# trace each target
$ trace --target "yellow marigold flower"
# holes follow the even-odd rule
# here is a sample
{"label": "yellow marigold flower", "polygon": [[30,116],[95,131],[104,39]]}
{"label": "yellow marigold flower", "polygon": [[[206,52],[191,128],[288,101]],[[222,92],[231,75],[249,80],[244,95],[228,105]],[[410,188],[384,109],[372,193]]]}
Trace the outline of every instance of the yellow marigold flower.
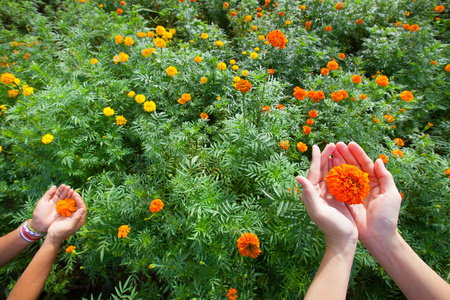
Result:
{"label": "yellow marigold flower", "polygon": [[406,11],[405,12],[405,16],[409,16],[410,14],[410,12]]}
{"label": "yellow marigold flower", "polygon": [[258,56],[258,54],[256,52],[252,52],[250,55],[250,56],[252,59],[256,59]]}
{"label": "yellow marigold flower", "polygon": [[363,94],[362,93],[359,97],[360,100],[363,100],[368,98],[367,95]]}
{"label": "yellow marigold flower", "polygon": [[265,40],[265,36],[263,35],[259,35],[258,38],[259,41],[261,41]]}
{"label": "yellow marigold flower", "polygon": [[169,66],[166,70],[167,75],[172,76],[176,75],[178,72],[176,68],[172,66]]}
{"label": "yellow marigold flower", "polygon": [[253,25],[252,28],[252,30],[256,31],[258,28],[256,25]]}
{"label": "yellow marigold flower", "polygon": [[157,35],[158,35],[162,36],[166,31],[165,27],[164,27],[160,25],[158,25],[155,29]]}
{"label": "yellow marigold flower", "polygon": [[123,225],[118,228],[118,238],[119,238],[125,237],[126,238],[128,233],[129,233],[131,228],[127,225]]}
{"label": "yellow marigold flower", "polygon": [[233,59],[232,58],[229,62],[231,66],[232,65],[236,64],[236,61]]}
{"label": "yellow marigold flower", "polygon": [[147,33],[147,35],[149,38],[153,38],[155,35],[156,34],[152,31],[151,31]]}
{"label": "yellow marigold flower", "polygon": [[205,120],[209,118],[209,116],[204,112],[203,111],[200,115],[201,119]]}
{"label": "yellow marigold flower", "polygon": [[21,82],[20,79],[16,78],[15,77],[14,82],[16,85],[20,85]]}
{"label": "yellow marigold flower", "polygon": [[123,36],[122,35],[119,35],[115,36],[115,43],[117,44],[121,44],[124,40]]}
{"label": "yellow marigold flower", "polygon": [[247,75],[248,77],[249,73],[247,70],[243,70],[242,72],[242,76],[246,77]]}
{"label": "yellow marigold flower", "polygon": [[2,146],[0,146],[0,154],[2,151]]}
{"label": "yellow marigold flower", "polygon": [[90,63],[94,65],[98,63],[98,60],[94,58],[95,59],[91,59]]}
{"label": "yellow marigold flower", "polygon": [[144,95],[140,94],[139,94],[135,96],[135,101],[140,104],[141,104],[142,102],[143,104],[146,99],[146,97]]}
{"label": "yellow marigold flower", "polygon": [[402,26],[402,22],[399,21],[395,23],[395,26],[398,27]]}
{"label": "yellow marigold flower", "polygon": [[215,45],[219,47],[223,47],[223,42],[219,40],[215,42]]}
{"label": "yellow marigold flower", "polygon": [[204,84],[207,83],[208,79],[206,77],[202,77],[200,81],[203,85]]}
{"label": "yellow marigold flower", "polygon": [[120,52],[119,55],[119,61],[122,62],[126,62],[129,58],[129,57],[126,53],[122,52]]}
{"label": "yellow marigold flower", "polygon": [[251,15],[247,15],[245,18],[245,22],[247,23],[251,21],[252,20],[252,16]]}
{"label": "yellow marigold flower", "polygon": [[169,32],[165,32],[162,36],[163,39],[167,41],[168,40],[172,39],[173,35],[173,34]]}
{"label": "yellow marigold flower", "polygon": [[70,253],[74,252],[76,247],[74,246],[68,246],[65,251],[70,254]]}
{"label": "yellow marigold flower", "polygon": [[300,8],[300,10],[306,10],[306,6],[305,5],[301,5]]}
{"label": "yellow marigold flower", "polygon": [[29,85],[24,85],[22,86],[23,94],[26,96],[28,96],[34,93],[34,89],[33,88],[28,86]]}
{"label": "yellow marigold flower", "polygon": [[16,78],[13,74],[9,73],[5,73],[1,75],[1,82],[9,85],[9,84],[13,83]]}
{"label": "yellow marigold flower", "polygon": [[233,288],[230,288],[228,292],[227,291],[227,296],[228,300],[236,300],[238,298],[237,294],[237,290]]}
{"label": "yellow marigold flower", "polygon": [[144,106],[143,106],[145,111],[150,112],[155,111],[156,109],[156,105],[154,101],[145,101]]}
{"label": "yellow marigold flower", "polygon": [[173,34],[172,35],[176,33],[176,30],[174,28],[170,28],[172,29],[169,29],[169,33]]}
{"label": "yellow marigold flower", "polygon": [[379,85],[383,87],[385,87],[389,84],[389,80],[387,76],[381,75],[380,75],[376,78],[375,82]]}
{"label": "yellow marigold flower", "polygon": [[279,145],[281,149],[286,150],[288,150],[289,146],[289,141],[283,140],[281,141],[280,141]]}
{"label": "yellow marigold flower", "polygon": [[72,215],[72,212],[75,212],[77,208],[76,202],[75,200],[70,198],[66,198],[59,201],[58,202],[56,205],[56,209],[57,213],[64,217],[68,217]]}
{"label": "yellow marigold flower", "polygon": [[414,97],[414,95],[409,91],[404,91],[400,94],[400,98],[404,101],[408,102],[412,100]]}
{"label": "yellow marigold flower", "polygon": [[52,142],[54,137],[52,136],[54,135],[48,134],[47,134],[43,136],[42,139],[42,143],[44,144],[48,144]]}
{"label": "yellow marigold flower", "polygon": [[3,112],[7,110],[5,109],[7,109],[5,105],[1,104],[3,105],[0,105],[0,110],[4,111]]}
{"label": "yellow marigold flower", "polygon": [[217,68],[220,70],[224,71],[225,70],[227,66],[226,65],[224,62],[221,62],[217,64]]}
{"label": "yellow marigold flower", "polygon": [[155,213],[160,211],[164,207],[164,203],[159,199],[154,199],[156,200],[151,201],[150,207],[149,208],[152,213]]}
{"label": "yellow marigold flower", "polygon": [[113,56],[113,61],[116,65],[119,61],[119,56]]}
{"label": "yellow marigold flower", "polygon": [[383,117],[387,122],[391,123],[395,121],[395,118],[391,115],[386,114],[386,115],[383,116]]}
{"label": "yellow marigold flower", "polygon": [[141,38],[147,37],[147,33],[143,32],[138,32],[137,35],[140,39]]}
{"label": "yellow marigold flower", "polygon": [[131,98],[135,97],[135,92],[133,91],[131,91],[126,95]]}
{"label": "yellow marigold flower", "polygon": [[233,78],[234,83],[235,82],[238,82],[242,79],[240,77],[236,76]]}
{"label": "yellow marigold flower", "polygon": [[245,55],[248,53],[245,51],[243,51],[242,54]]}
{"label": "yellow marigold flower", "polygon": [[153,48],[148,48],[150,49],[145,49],[142,51],[142,55],[145,57],[149,57],[148,56],[153,54],[155,51],[155,49]]}
{"label": "yellow marigold flower", "polygon": [[231,68],[235,71],[237,71],[239,68],[239,66],[237,65],[233,65]]}
{"label": "yellow marigold flower", "polygon": [[297,145],[297,149],[301,152],[306,152],[308,148],[308,146],[302,142],[298,142]]}
{"label": "yellow marigold flower", "polygon": [[166,41],[165,43],[164,39],[158,37],[154,39],[154,41],[155,47],[159,48],[163,48],[166,47]]}
{"label": "yellow marigold flower", "polygon": [[205,40],[208,39],[208,34],[206,33],[202,33],[200,37],[202,37],[200,38]]}
{"label": "yellow marigold flower", "polygon": [[116,124],[119,125],[125,125],[127,121],[123,116],[123,115],[119,116],[116,116]]}
{"label": "yellow marigold flower", "polygon": [[132,46],[134,43],[134,41],[132,37],[126,37],[124,41],[124,44],[127,46]]}
{"label": "yellow marigold flower", "polygon": [[345,164],[340,165],[342,166],[337,166],[332,169],[325,178],[331,195],[334,195],[339,202],[346,202],[351,205],[354,204],[365,204],[363,200],[366,198],[370,191],[369,180],[368,176],[369,174],[362,171],[356,166]]}
{"label": "yellow marigold flower", "polygon": [[109,107],[107,107],[103,109],[103,113],[107,116],[111,116],[114,115],[114,110]]}
{"label": "yellow marigold flower", "polygon": [[250,256],[255,259],[256,259],[261,252],[260,248],[259,250],[260,245],[258,237],[255,234],[251,233],[243,233],[239,239],[237,241],[237,246],[240,253],[244,256]]}
{"label": "yellow marigold flower", "polygon": [[202,58],[198,56],[197,55],[194,59],[195,62],[200,63],[202,62]]}

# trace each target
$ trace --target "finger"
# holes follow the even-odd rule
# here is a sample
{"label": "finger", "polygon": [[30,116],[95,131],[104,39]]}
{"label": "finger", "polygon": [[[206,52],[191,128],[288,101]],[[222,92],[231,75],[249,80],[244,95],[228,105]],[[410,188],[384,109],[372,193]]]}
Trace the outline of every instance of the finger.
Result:
{"label": "finger", "polygon": [[322,181],[327,175],[330,169],[329,167],[330,163],[330,159],[332,160],[330,156],[333,152],[335,148],[335,144],[333,143],[331,143],[327,145],[322,153],[321,158],[321,170],[320,177],[319,181]]}
{"label": "finger", "polygon": [[47,192],[46,191],[42,198],[43,200],[48,202],[51,201],[52,198],[55,194],[57,190],[56,186],[52,186]]}
{"label": "finger", "polygon": [[381,159],[377,159],[375,163],[374,171],[377,179],[378,179],[380,186],[380,190],[382,194],[385,194],[393,191],[398,193],[392,174],[387,170],[382,160]]}
{"label": "finger", "polygon": [[338,148],[336,147],[333,153],[333,165],[335,166],[339,166],[346,163],[346,162],[341,153],[340,153]]}
{"label": "finger", "polygon": [[339,142],[336,146],[346,163],[352,165],[357,166],[360,170],[361,168],[361,167],[356,159],[353,155],[348,148],[348,146],[341,142]]}
{"label": "finger", "polygon": [[65,187],[60,196],[60,199],[64,199],[68,198],[68,195],[71,189],[70,186],[65,186]]}
{"label": "finger", "polygon": [[310,169],[307,177],[308,179],[313,185],[318,183],[320,179],[321,159],[320,150],[318,146],[317,145],[313,145],[312,154],[312,160]]}
{"label": "finger", "polygon": [[313,184],[307,179],[301,176],[297,176],[296,179],[302,186],[303,190],[302,197],[303,195],[305,196],[301,198],[304,203],[309,214],[312,212],[315,212],[318,208],[316,199],[318,196]]}
{"label": "finger", "polygon": [[[85,204],[85,203],[80,195],[76,192],[74,192],[72,196],[76,203],[78,209],[82,209],[87,212],[87,208]],[[86,219],[86,212],[83,217],[83,225]]]}
{"label": "finger", "polygon": [[60,185],[55,194],[52,198],[52,200],[53,200],[55,204],[61,199],[62,199],[61,196],[64,191],[66,186],[63,184],[61,185]]}
{"label": "finger", "polygon": [[352,153],[353,157],[357,160],[361,168],[361,170],[369,174],[369,177],[376,178],[374,170],[374,164],[371,159],[367,156],[365,152],[357,143],[353,142],[350,142],[348,146],[348,150]]}
{"label": "finger", "polygon": [[80,208],[82,209],[77,210],[74,215],[72,219],[72,221],[76,229],[77,230],[81,228],[85,223],[86,210],[84,208]]}

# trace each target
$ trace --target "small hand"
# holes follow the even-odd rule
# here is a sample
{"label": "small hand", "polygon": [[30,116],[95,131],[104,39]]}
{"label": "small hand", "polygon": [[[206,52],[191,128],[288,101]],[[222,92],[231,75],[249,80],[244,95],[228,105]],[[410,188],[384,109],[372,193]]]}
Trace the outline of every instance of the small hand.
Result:
{"label": "small hand", "polygon": [[391,173],[385,167],[381,159],[378,159],[374,164],[359,145],[353,142],[349,143],[348,146],[343,143],[339,142],[333,154],[333,165],[348,164],[357,166],[361,170],[369,174],[370,193],[364,200],[365,204],[349,205],[349,209],[357,226],[361,242],[367,247],[366,243],[370,243],[373,240],[388,238],[393,237],[397,232],[397,224],[401,201],[401,197],[397,189]]}
{"label": "small hand", "polygon": [[38,202],[33,212],[33,217],[30,222],[30,226],[34,229],[41,232],[46,232],[51,224],[55,221],[58,216],[55,208],[58,201],[67,198],[71,198],[73,191],[69,186],[62,185],[56,190],[56,186],[52,186],[43,196]]}
{"label": "small hand", "polygon": [[333,166],[333,161],[330,156],[335,149],[335,145],[332,143],[326,146],[321,155],[319,147],[314,144],[311,167],[307,179],[303,177],[299,176],[295,179],[303,186],[303,191],[301,198],[309,215],[315,224],[324,232],[327,246],[335,246],[342,248],[350,244],[356,245],[358,234],[355,222],[345,203],[337,201],[334,196],[330,195],[327,185],[325,181],[325,177]]}

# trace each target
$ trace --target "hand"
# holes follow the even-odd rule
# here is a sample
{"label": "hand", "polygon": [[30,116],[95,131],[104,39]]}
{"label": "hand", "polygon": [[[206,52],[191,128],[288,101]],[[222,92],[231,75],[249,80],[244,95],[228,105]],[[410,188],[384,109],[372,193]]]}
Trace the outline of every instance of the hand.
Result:
{"label": "hand", "polygon": [[351,213],[358,229],[360,241],[367,247],[371,243],[376,243],[382,241],[379,239],[389,239],[394,238],[397,232],[397,224],[401,201],[401,197],[397,189],[391,173],[385,167],[383,161],[378,158],[374,165],[372,160],[367,156],[362,148],[357,144],[352,142],[347,145],[339,141],[333,154],[333,165],[349,164],[357,166],[361,170],[369,174],[369,180],[370,190],[369,194],[364,200],[365,204],[349,205],[348,209]]}
{"label": "hand", "polygon": [[38,202],[33,212],[33,217],[30,222],[30,226],[34,229],[41,232],[46,232],[51,224],[57,219],[58,215],[55,208],[58,201],[63,199],[72,197],[73,190],[71,190],[70,186],[61,185],[57,190],[56,186],[52,186],[43,196]]}
{"label": "hand", "polygon": [[336,146],[332,143],[326,146],[322,154],[317,144],[313,146],[312,162],[307,179],[303,177],[299,176],[295,179],[303,186],[303,191],[301,198],[309,215],[313,221],[324,233],[327,246],[334,246],[342,249],[349,245],[355,246],[358,238],[358,233],[355,222],[345,203],[337,201],[335,197],[330,194],[326,183],[325,178],[329,171],[333,166],[333,161],[330,157]]}
{"label": "hand", "polygon": [[60,243],[66,238],[73,234],[77,231],[85,224],[86,220],[86,206],[80,195],[76,192],[70,189],[70,194],[72,199],[76,200],[77,209],[71,216],[65,217],[58,215],[54,222],[49,226],[47,237],[50,240],[55,243]]}

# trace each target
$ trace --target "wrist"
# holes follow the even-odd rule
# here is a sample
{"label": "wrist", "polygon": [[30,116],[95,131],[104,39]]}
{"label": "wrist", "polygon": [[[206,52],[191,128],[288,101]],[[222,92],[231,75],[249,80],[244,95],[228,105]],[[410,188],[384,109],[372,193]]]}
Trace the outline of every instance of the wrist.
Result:
{"label": "wrist", "polygon": [[33,219],[30,219],[28,224],[29,224],[30,229],[34,229],[32,230],[35,231],[35,232],[45,234],[47,231],[48,227],[44,226],[40,224],[39,223],[36,219],[32,218]]}
{"label": "wrist", "polygon": [[326,251],[346,256],[350,256],[353,257],[356,250],[357,243],[357,239],[352,239],[344,241],[340,240],[338,240],[325,236],[326,250]]}
{"label": "wrist", "polygon": [[393,252],[394,252],[405,242],[397,230],[392,234],[388,235],[376,236],[361,241],[364,246],[375,258],[389,256]]}
{"label": "wrist", "polygon": [[62,242],[65,239],[62,239],[53,235],[49,233],[46,237],[44,242],[47,242],[45,243],[55,245],[59,247]]}

